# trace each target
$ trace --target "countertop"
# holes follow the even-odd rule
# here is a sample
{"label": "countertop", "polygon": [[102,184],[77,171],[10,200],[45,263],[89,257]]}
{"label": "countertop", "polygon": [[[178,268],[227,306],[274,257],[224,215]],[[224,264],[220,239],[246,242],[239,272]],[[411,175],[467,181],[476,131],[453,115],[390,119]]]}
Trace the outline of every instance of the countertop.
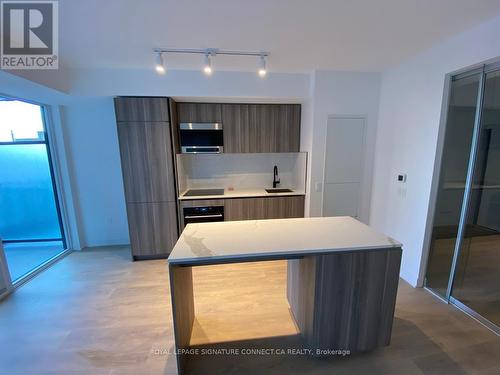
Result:
{"label": "countertop", "polygon": [[185,191],[179,195],[178,200],[188,200],[211,199],[227,199],[234,198],[257,197],[263,197],[286,196],[290,196],[305,195],[305,191],[298,189],[293,189],[292,188],[293,192],[283,193],[267,193],[264,188],[260,189],[238,189],[232,190],[224,189],[224,195],[213,195],[191,196],[184,197]]}
{"label": "countertop", "polygon": [[291,258],[315,253],[344,252],[373,249],[384,249],[402,247],[400,243],[382,234],[353,218],[346,217],[333,217],[257,220],[216,222],[193,224],[188,224],[185,228],[170,255],[168,259],[169,264],[180,265],[215,264],[219,263],[270,259],[275,258]]}

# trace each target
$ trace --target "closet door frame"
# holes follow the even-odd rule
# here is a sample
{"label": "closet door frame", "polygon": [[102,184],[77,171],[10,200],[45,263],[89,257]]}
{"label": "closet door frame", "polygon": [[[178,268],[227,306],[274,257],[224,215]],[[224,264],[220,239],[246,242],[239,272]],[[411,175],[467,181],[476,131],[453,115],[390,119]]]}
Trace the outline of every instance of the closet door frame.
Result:
{"label": "closet door frame", "polygon": [[[473,180],[481,127],[486,74],[500,69],[500,60],[489,64],[481,64],[452,73],[446,75],[445,80],[443,100],[435,161],[424,241],[425,252],[422,258],[421,264],[426,266],[420,267],[418,286],[422,286],[436,297],[449,304],[453,304],[500,336],[500,328],[452,296],[452,291],[461,250],[465,229]],[[442,157],[443,153],[449,103],[451,94],[451,81],[473,75],[480,73],[480,77],[474,122],[473,134],[465,187],[461,210],[458,230],[445,298],[439,295],[424,285],[424,281],[428,266],[431,241],[438,190],[440,181]]]}

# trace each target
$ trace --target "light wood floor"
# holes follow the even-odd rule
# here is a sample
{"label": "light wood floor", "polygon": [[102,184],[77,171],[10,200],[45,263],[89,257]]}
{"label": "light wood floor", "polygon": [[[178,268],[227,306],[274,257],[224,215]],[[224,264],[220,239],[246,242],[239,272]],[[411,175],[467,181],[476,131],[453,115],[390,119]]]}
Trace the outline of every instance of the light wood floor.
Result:
{"label": "light wood floor", "polygon": [[[89,250],[72,254],[18,290],[0,304],[0,374],[176,374],[175,361],[171,353],[173,342],[167,267],[165,260],[130,262],[128,248],[116,247]],[[206,374],[410,374],[500,374],[500,338],[453,307],[443,304],[423,290],[411,288],[407,283],[400,282],[392,344],[374,352],[352,356],[318,359],[307,356],[274,355],[198,356],[190,368],[193,373]],[[195,268],[194,273],[197,318],[191,344],[206,348],[294,348],[300,345],[299,336],[289,313],[285,295],[286,262],[272,262]]]}

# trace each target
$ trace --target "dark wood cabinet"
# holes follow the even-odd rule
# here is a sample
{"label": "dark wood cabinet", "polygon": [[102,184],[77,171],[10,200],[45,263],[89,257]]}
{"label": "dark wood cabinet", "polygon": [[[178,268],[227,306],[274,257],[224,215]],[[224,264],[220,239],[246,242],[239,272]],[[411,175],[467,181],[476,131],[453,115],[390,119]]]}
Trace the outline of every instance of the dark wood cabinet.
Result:
{"label": "dark wood cabinet", "polygon": [[258,145],[260,138],[257,126],[257,106],[245,104],[224,104],[222,107],[224,143],[224,153],[244,153],[259,152],[259,150],[267,148],[262,145]]}
{"label": "dark wood cabinet", "polygon": [[271,152],[300,152],[300,135],[301,113],[301,105],[291,105],[287,104],[285,105],[272,105],[273,109],[277,114],[273,117],[275,126],[274,130],[275,134],[275,143],[273,147],[275,151]]}
{"label": "dark wood cabinet", "polygon": [[202,200],[179,200],[180,230],[184,228],[182,213],[184,207],[224,206],[224,221],[251,220],[289,218],[297,218],[304,217],[304,196],[280,196],[276,197],[261,197],[239,198]]}
{"label": "dark wood cabinet", "polygon": [[116,119],[118,122],[125,121],[156,121],[169,122],[169,109],[168,98],[154,97],[120,97],[115,99],[115,109]]}
{"label": "dark wood cabinet", "polygon": [[300,152],[300,105],[280,104],[222,104],[222,115],[224,131],[224,151],[228,153],[254,153],[277,152]]}
{"label": "dark wood cabinet", "polygon": [[224,131],[224,153],[253,153],[300,152],[300,132],[301,110],[300,104],[231,104],[209,103],[177,103],[177,111],[178,123],[195,122],[209,123],[214,122],[222,123]]}
{"label": "dark wood cabinet", "polygon": [[[171,130],[172,148],[174,157],[176,154],[181,152],[180,139],[179,127],[178,112],[178,107],[177,103],[173,100],[169,99],[170,123]],[[174,171],[176,167],[175,157],[174,160]]]}
{"label": "dark wood cabinet", "polygon": [[132,255],[133,259],[143,259],[163,257],[167,257],[174,245],[178,237],[177,212],[174,155],[172,142],[175,137],[169,121],[172,104],[168,98],[148,97],[120,97],[115,99],[115,108],[127,212]]}
{"label": "dark wood cabinet", "polygon": [[222,123],[222,105],[217,103],[177,103],[177,112],[179,123],[193,122],[194,123],[215,123],[213,122]]}
{"label": "dark wood cabinet", "polygon": [[176,197],[174,180],[173,157],[171,144],[170,127],[168,122],[118,122],[118,129],[122,169],[126,202],[150,202],[175,201]]}
{"label": "dark wood cabinet", "polygon": [[279,219],[277,218],[293,218],[304,217],[304,196],[286,196],[284,197],[273,197],[251,198],[241,198],[227,199],[225,203],[225,220],[229,221],[242,220]]}
{"label": "dark wood cabinet", "polygon": [[272,198],[266,209],[268,219],[288,218],[300,218],[304,217],[304,210],[305,196],[284,196],[280,197]]}
{"label": "dark wood cabinet", "polygon": [[130,239],[134,257],[139,258],[148,258],[163,257],[171,252],[177,240],[176,202],[160,202],[156,203],[127,203],[127,210],[129,226]]}

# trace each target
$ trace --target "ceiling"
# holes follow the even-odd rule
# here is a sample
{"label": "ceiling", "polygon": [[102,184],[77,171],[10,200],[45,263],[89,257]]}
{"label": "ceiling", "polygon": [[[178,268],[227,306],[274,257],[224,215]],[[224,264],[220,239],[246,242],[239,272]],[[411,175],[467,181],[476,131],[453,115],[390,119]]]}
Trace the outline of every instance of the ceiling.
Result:
{"label": "ceiling", "polygon": [[[370,71],[381,71],[410,57],[440,41],[500,14],[500,1],[496,0],[177,0],[59,0],[60,51],[61,65],[67,68],[137,68],[152,67],[154,63],[153,47],[200,48],[212,47],[226,49],[270,51],[268,69],[272,72],[306,72],[315,69]],[[213,62],[216,70],[256,70],[257,58],[218,56]],[[203,57],[197,55],[183,56],[167,56],[168,67],[172,69],[200,69]]]}

